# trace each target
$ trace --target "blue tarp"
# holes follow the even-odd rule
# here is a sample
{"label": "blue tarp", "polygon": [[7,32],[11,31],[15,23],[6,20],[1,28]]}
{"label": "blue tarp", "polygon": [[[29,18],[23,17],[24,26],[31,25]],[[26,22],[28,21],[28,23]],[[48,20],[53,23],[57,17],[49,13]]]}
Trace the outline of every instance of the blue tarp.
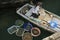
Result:
{"label": "blue tarp", "polygon": [[57,27],[57,21],[51,21],[50,23],[50,27],[55,28]]}

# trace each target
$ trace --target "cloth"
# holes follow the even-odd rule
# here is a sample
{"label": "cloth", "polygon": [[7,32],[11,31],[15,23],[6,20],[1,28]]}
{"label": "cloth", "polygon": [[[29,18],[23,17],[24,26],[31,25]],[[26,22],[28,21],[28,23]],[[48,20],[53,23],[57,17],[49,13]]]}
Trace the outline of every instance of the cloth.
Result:
{"label": "cloth", "polygon": [[38,6],[32,10],[32,13],[34,13],[38,15],[38,12],[40,7]]}

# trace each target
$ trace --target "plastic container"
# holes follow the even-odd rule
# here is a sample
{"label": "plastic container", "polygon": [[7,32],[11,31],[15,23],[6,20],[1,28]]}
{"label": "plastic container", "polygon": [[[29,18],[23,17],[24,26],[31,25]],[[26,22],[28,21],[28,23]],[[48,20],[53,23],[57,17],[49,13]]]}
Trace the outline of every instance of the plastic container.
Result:
{"label": "plastic container", "polygon": [[14,26],[9,27],[7,30],[9,34],[12,34],[16,32],[18,27],[20,26],[12,25]]}

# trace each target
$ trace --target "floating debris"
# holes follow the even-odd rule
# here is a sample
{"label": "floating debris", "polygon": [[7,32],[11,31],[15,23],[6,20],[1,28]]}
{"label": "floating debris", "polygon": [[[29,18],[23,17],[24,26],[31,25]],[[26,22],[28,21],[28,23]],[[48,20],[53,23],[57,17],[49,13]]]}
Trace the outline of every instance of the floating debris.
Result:
{"label": "floating debris", "polygon": [[33,35],[35,37],[40,35],[41,33],[40,29],[36,27],[33,27],[31,30],[32,37]]}
{"label": "floating debris", "polygon": [[14,25],[10,27],[7,29],[7,30],[9,34],[12,34],[16,32],[17,31],[17,27],[20,27],[18,26]]}
{"label": "floating debris", "polygon": [[22,36],[22,40],[32,40],[33,38],[31,34],[32,33],[27,32],[23,34],[25,35]]}
{"label": "floating debris", "polygon": [[25,31],[23,28],[21,28],[17,30],[16,35],[20,37],[23,36],[23,35]]}

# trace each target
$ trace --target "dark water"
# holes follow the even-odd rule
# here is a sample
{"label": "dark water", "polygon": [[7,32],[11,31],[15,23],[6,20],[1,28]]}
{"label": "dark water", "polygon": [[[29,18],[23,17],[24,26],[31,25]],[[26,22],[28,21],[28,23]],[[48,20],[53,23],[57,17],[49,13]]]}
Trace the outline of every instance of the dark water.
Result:
{"label": "dark water", "polygon": [[[17,14],[16,13],[16,8],[3,8],[5,9],[0,9],[0,37],[1,39],[0,40],[22,40],[21,37],[17,37],[14,33],[13,35],[8,34],[7,29],[9,27],[14,24],[17,19],[22,19],[20,20],[26,21],[26,20],[22,18],[22,17]],[[52,0],[54,1],[50,0],[43,0],[43,8],[45,8],[45,9],[50,11],[60,16],[60,3],[59,5],[60,1],[58,0]],[[41,28],[40,28],[42,33],[40,33],[42,34],[38,37],[33,38],[33,40],[42,40],[42,38],[44,38],[52,34],[52,33]],[[35,24],[34,26],[36,26]]]}
{"label": "dark water", "polygon": [[54,13],[60,16],[60,0],[43,0],[43,8],[45,8],[45,9]]}

